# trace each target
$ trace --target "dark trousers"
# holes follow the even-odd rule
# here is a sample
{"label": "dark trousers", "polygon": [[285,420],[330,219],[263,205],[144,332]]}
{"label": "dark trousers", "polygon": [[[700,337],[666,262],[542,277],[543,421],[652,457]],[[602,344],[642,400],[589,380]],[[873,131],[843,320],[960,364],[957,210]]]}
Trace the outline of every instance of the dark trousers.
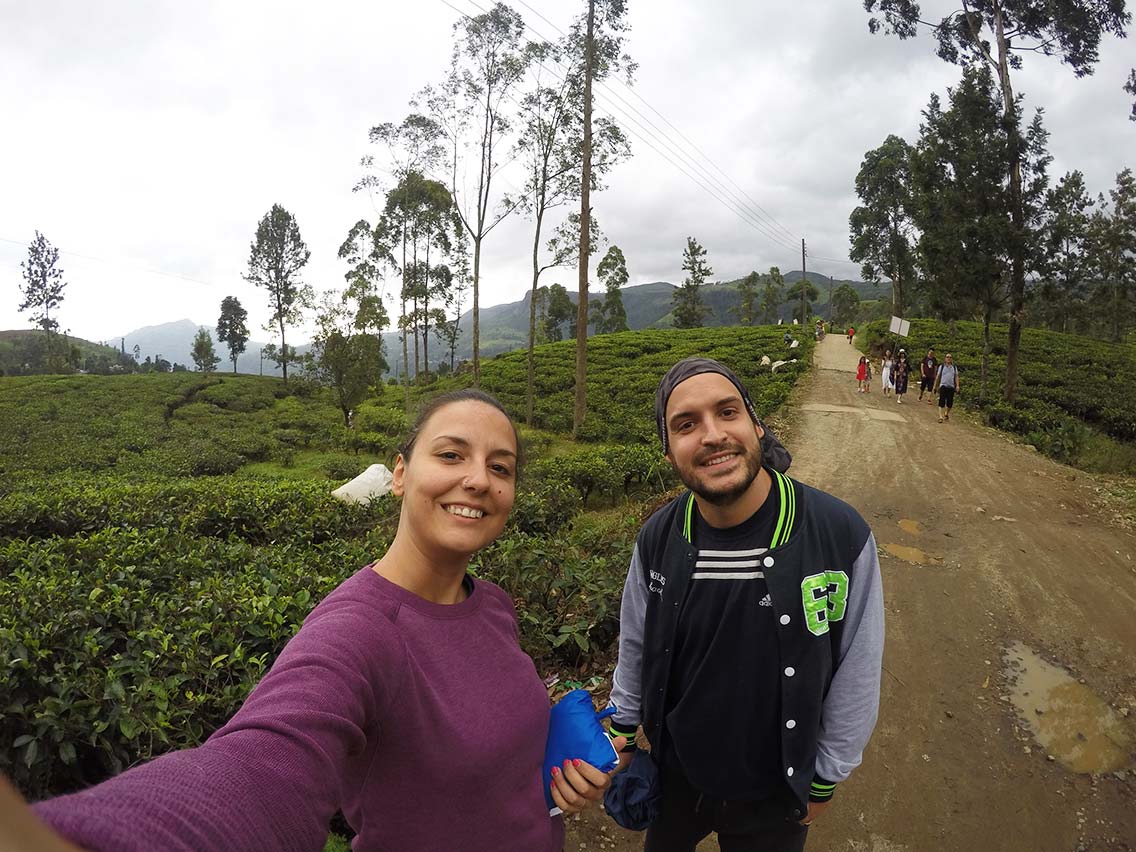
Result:
{"label": "dark trousers", "polygon": [[782,794],[757,802],[711,800],[701,795],[686,779],[677,760],[670,759],[662,770],[662,806],[660,814],[647,831],[644,852],[694,852],[698,843],[712,832],[717,832],[721,852],[803,852],[809,828],[801,825],[793,815],[795,801],[787,786]]}

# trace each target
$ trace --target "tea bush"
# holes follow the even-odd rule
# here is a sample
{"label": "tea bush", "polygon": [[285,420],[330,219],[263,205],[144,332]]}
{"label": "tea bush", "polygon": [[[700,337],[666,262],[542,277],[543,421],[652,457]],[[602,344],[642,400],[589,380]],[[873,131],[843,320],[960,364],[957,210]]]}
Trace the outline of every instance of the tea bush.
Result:
{"label": "tea bush", "polygon": [[[1084,448],[1090,444],[1094,430],[1122,444],[1136,442],[1136,395],[1128,385],[1128,378],[1136,373],[1136,351],[1131,345],[1113,344],[1078,336],[1031,328],[1023,329],[1017,397],[1012,404],[1003,400],[1006,326],[991,326],[992,346],[986,392],[981,394],[982,325],[974,322],[947,323],[931,320],[913,320],[906,346],[914,364],[932,346],[940,359],[949,350],[960,368],[963,386],[957,403],[981,412],[990,425],[1025,437],[1033,445],[1061,461],[1076,462]],[[865,327],[863,334],[870,349],[876,354],[886,345],[894,348],[895,338],[887,333],[887,321],[876,321]]]}
{"label": "tea bush", "polygon": [[[225,375],[155,375],[0,378],[0,573],[0,765],[33,797],[73,790],[169,749],[197,745],[232,714],[316,604],[334,587],[385,551],[398,522],[398,503],[386,497],[365,508],[331,499],[332,482],[358,473],[369,459],[391,454],[410,423],[402,390],[363,402],[349,431],[328,395],[311,385],[286,389],[278,379]],[[575,445],[562,435],[571,428],[574,342],[538,348],[537,424],[520,432],[529,463],[503,536],[477,556],[470,570],[502,586],[516,602],[522,645],[541,666],[585,666],[610,651],[617,634],[620,595],[634,538],[645,514],[674,479],[658,447],[653,418],[654,387],[669,365],[688,355],[709,355],[727,362],[747,383],[762,414],[781,404],[806,366],[812,340],[790,353],[780,339],[784,329],[765,327],[642,332],[600,336],[589,340],[589,416]],[[524,411],[524,352],[484,361],[482,384],[516,415]],[[465,373],[411,389],[412,401],[469,383]],[[758,365],[762,355],[802,359],[775,374]]]}

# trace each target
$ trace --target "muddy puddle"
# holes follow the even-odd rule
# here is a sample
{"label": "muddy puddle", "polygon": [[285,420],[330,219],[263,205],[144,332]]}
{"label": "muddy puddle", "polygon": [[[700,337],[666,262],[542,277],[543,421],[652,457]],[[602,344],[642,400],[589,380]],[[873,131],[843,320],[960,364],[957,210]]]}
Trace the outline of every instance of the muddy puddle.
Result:
{"label": "muddy puddle", "polygon": [[902,519],[898,521],[899,527],[909,534],[920,535],[923,531],[923,526],[919,521],[911,519]]}
{"label": "muddy puddle", "polygon": [[926,565],[932,563],[935,559],[929,556],[923,551],[917,548],[909,546],[890,543],[886,543],[882,545],[882,549],[889,554],[904,561],[914,564],[921,565]]}
{"label": "muddy puddle", "polygon": [[1010,698],[1026,725],[1042,747],[1066,768],[1079,773],[1102,773],[1123,769],[1133,764],[1136,745],[1128,725],[1105,701],[1063,669],[1046,661],[1022,642],[1013,642],[1004,654],[1007,675],[1010,681]]}

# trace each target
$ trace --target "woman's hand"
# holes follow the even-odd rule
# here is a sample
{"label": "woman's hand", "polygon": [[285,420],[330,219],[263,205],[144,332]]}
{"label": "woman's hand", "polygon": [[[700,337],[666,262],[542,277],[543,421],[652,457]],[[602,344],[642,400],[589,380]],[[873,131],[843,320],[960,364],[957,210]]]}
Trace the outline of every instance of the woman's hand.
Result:
{"label": "woman's hand", "polygon": [[22,796],[5,776],[0,775],[0,852],[84,852],[80,849],[62,838],[39,820]]}
{"label": "woman's hand", "polygon": [[[552,767],[551,793],[554,803],[566,815],[578,813],[594,803],[602,800],[605,792],[610,784],[611,778],[622,766],[618,766],[610,773],[604,773],[584,761],[578,760],[565,761],[560,767]],[[611,742],[618,753],[628,742],[624,737],[615,737]]]}

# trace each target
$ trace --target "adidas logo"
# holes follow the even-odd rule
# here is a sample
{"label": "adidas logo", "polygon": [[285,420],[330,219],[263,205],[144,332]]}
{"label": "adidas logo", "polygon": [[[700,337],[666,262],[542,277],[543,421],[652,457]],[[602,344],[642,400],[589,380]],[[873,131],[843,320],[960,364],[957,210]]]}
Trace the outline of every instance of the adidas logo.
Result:
{"label": "adidas logo", "polygon": [[771,598],[768,592],[759,602],[759,606],[768,607],[772,606]]}

